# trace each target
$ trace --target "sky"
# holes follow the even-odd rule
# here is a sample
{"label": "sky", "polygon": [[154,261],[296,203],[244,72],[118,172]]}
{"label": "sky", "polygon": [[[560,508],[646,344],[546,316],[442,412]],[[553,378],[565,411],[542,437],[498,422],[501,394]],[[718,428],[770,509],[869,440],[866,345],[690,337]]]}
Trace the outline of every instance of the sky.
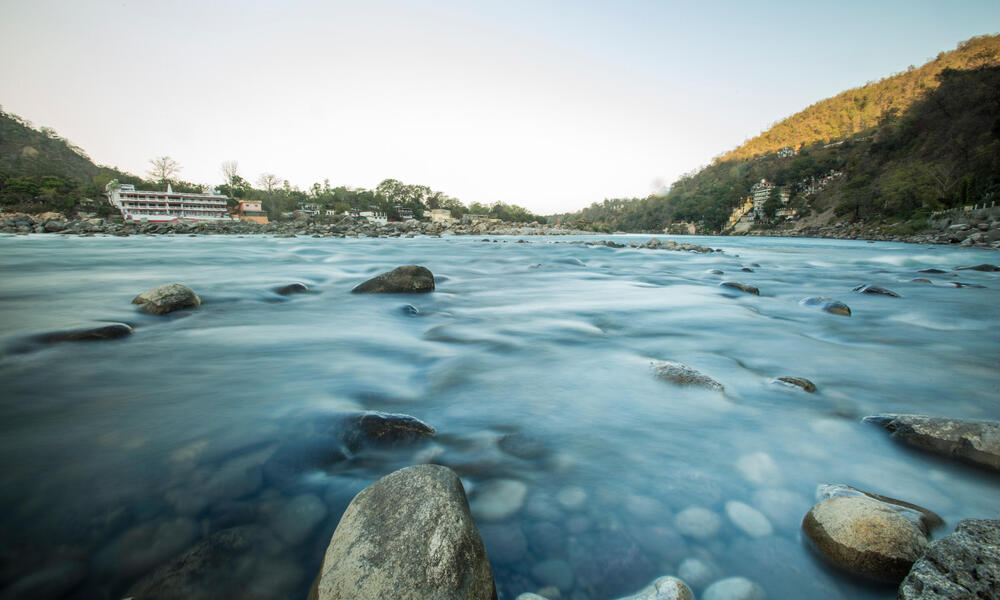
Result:
{"label": "sky", "polygon": [[0,0],[0,106],[40,126],[48,126],[87,152],[94,162],[145,175],[151,158],[166,155],[180,163],[183,181],[222,184],[221,162],[238,160],[241,176],[252,182],[266,171],[306,190],[315,182],[371,188],[387,177],[427,186],[468,203],[512,202],[540,214],[573,211],[607,198],[644,197],[818,100],[923,63],[967,38],[1000,31],[1000,2],[994,0],[774,1],[576,1],[343,0],[223,1],[201,0]]}

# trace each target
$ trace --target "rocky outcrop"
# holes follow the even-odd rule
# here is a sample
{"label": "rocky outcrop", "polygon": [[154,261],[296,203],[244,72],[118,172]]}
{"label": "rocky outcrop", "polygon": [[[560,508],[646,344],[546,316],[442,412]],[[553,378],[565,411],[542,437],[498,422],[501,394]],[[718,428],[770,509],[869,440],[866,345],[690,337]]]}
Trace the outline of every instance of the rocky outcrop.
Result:
{"label": "rocky outcrop", "polygon": [[433,274],[425,267],[416,265],[400,266],[389,272],[381,274],[376,277],[356,286],[351,293],[426,293],[435,290]]}
{"label": "rocky outcrop", "polygon": [[488,600],[497,598],[490,567],[482,540],[473,522],[463,486],[455,473],[444,467],[433,465],[419,465],[397,471],[382,478],[358,494],[344,512],[328,546],[313,597],[322,600],[369,598],[464,600]]}
{"label": "rocky outcrop", "polygon": [[161,315],[187,308],[197,307],[201,305],[201,299],[188,287],[178,283],[170,283],[153,288],[139,295],[132,300],[132,304],[139,305],[141,310],[150,314]]}
{"label": "rocky outcrop", "polygon": [[906,576],[911,566],[921,555],[927,544],[927,536],[922,528],[887,504],[865,496],[842,496],[824,500],[813,506],[803,519],[802,530],[812,543],[817,552],[834,565],[857,575],[877,580],[899,582]]}
{"label": "rocky outcrop", "polygon": [[817,389],[816,385],[808,379],[788,376],[781,377],[778,377],[775,381],[791,386],[798,387],[807,392],[812,393],[816,391]]}
{"label": "rocky outcrop", "polygon": [[652,363],[652,370],[657,378],[682,386],[689,386],[702,387],[723,392],[724,388],[722,384],[701,372],[681,363],[669,361],[659,361]]}
{"label": "rocky outcrop", "polygon": [[826,312],[833,314],[844,316],[851,316],[851,311],[849,307],[842,302],[825,297],[811,297],[801,300],[799,304],[803,306],[817,307]]}
{"label": "rocky outcrop", "polygon": [[897,597],[901,600],[960,600],[986,598],[1000,598],[1000,520],[989,520],[967,519],[959,522],[955,532],[929,544],[921,558],[917,560],[899,588]]}
{"label": "rocky outcrop", "polygon": [[51,343],[71,341],[91,341],[115,339],[127,336],[133,334],[133,328],[127,324],[119,323],[110,323],[96,326],[62,331],[58,331],[42,334],[37,337],[38,341],[45,343]]}
{"label": "rocky outcrop", "polygon": [[914,447],[957,459],[1000,472],[1000,422],[992,421],[975,421],[951,419],[921,415],[888,414],[865,417],[863,421],[881,426],[891,433],[893,438]]}
{"label": "rocky outcrop", "polygon": [[719,284],[721,287],[732,288],[749,294],[760,295],[758,288],[754,286],[740,282],[732,281],[726,281]]}

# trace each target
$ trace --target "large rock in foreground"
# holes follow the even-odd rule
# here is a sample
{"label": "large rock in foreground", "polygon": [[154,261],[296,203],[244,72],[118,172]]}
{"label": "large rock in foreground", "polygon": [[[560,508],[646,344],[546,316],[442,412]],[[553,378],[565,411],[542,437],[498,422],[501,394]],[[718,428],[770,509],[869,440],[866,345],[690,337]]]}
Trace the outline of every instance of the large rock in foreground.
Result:
{"label": "large rock in foreground", "polygon": [[898,596],[899,600],[954,600],[978,598],[1000,598],[1000,520],[987,520],[967,519],[959,522],[955,532],[931,543],[899,587]]}
{"label": "large rock in foreground", "polygon": [[460,600],[495,600],[497,596],[485,548],[471,516],[464,489],[457,475],[449,469],[435,465],[420,465],[403,469],[387,475],[358,494],[345,511],[327,549],[314,595],[320,600],[374,598]]}
{"label": "large rock in foreground", "polygon": [[355,287],[351,293],[424,293],[433,291],[435,287],[433,275],[430,270],[422,266],[413,265],[399,267],[389,272],[381,274]]}
{"label": "large rock in foreground", "polygon": [[877,424],[890,432],[893,438],[915,447],[958,459],[981,466],[1000,471],[1000,422],[992,421],[970,421],[915,415],[889,414],[865,417],[864,422]]}
{"label": "large rock in foreground", "polygon": [[838,496],[819,502],[806,515],[802,523],[802,529],[819,553],[836,566],[863,577],[896,583],[904,578],[912,565],[921,555],[927,544],[926,534],[921,527],[887,504],[865,496]]}
{"label": "large rock in foreground", "polygon": [[178,283],[170,283],[153,288],[139,295],[132,300],[132,304],[140,305],[140,309],[147,313],[159,315],[166,314],[178,310],[200,306],[201,302],[200,298],[188,287]]}

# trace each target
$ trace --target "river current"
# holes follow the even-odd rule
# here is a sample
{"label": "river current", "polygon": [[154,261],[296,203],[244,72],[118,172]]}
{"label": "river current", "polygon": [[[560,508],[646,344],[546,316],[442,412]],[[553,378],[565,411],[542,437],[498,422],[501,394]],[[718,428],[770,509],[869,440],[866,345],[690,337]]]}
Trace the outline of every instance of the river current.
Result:
{"label": "river current", "polygon": [[[461,477],[484,539],[501,600],[540,590],[553,597],[605,600],[636,592],[660,575],[680,575],[699,594],[713,581],[738,574],[758,583],[770,598],[895,598],[895,589],[854,580],[822,564],[803,543],[799,525],[821,483],[841,483],[926,506],[946,519],[941,536],[963,518],[1000,518],[1000,482],[990,473],[913,451],[860,418],[879,413],[922,413],[960,418],[1000,419],[1000,273],[954,270],[955,266],[994,262],[997,254],[971,249],[827,240],[675,237],[725,251],[710,254],[576,244],[572,241],[645,241],[648,236],[490,238],[334,239],[209,236],[78,237],[0,236],[0,588],[2,597],[118,599],[161,567],[219,531],[246,526],[265,542],[231,549],[193,583],[194,597],[217,597],[237,580],[244,598],[306,598],[338,519],[356,492],[393,470],[426,461],[452,467]],[[436,428],[433,439],[391,447],[339,448],[336,433],[338,418],[359,411],[405,412]],[[436,275],[436,292],[422,295],[350,295],[357,283],[403,264],[423,264]],[[165,316],[143,315],[129,301],[141,291],[176,280],[200,294],[202,307]],[[38,334],[101,321],[130,323],[135,334],[119,340],[46,344],[35,341]],[[725,391],[679,386],[655,377],[651,362],[681,361],[722,383]],[[798,302],[813,295],[848,303],[853,316],[838,316]],[[781,375],[808,378],[819,388],[814,394],[774,382]],[[738,524],[742,504],[760,512],[769,526]],[[271,289],[297,280],[311,292],[282,298]],[[890,288],[901,298],[853,293],[860,283]],[[759,297],[717,285],[727,279],[759,287]]]}

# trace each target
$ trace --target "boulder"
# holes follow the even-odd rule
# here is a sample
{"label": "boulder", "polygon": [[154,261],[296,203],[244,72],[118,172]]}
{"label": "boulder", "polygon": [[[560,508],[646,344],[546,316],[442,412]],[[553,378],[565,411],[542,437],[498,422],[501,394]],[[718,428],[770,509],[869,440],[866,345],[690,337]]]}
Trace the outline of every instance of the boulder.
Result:
{"label": "boulder", "polygon": [[367,412],[348,417],[342,436],[343,443],[351,450],[355,450],[368,443],[390,445],[411,443],[423,437],[433,437],[436,433],[434,428],[420,420],[409,415],[374,412]]}
{"label": "boulder", "polygon": [[688,586],[681,580],[675,577],[668,576],[664,576],[656,579],[650,584],[635,594],[620,598],[619,600],[694,600],[694,595]]}
{"label": "boulder", "polygon": [[300,282],[294,282],[289,284],[277,287],[272,290],[278,295],[286,296],[296,294],[307,293],[309,290],[308,286]]}
{"label": "boulder", "polygon": [[863,421],[881,426],[891,433],[894,439],[924,450],[951,457],[994,470],[1000,470],[1000,421],[975,421],[951,419],[921,415],[888,414],[865,417]]}
{"label": "boulder", "polygon": [[817,389],[816,385],[808,379],[787,376],[776,378],[775,381],[792,386],[798,387],[807,392],[812,393],[816,391]]}
{"label": "boulder", "polygon": [[381,274],[374,278],[360,284],[353,289],[351,293],[424,293],[433,291],[435,288],[433,274],[425,267],[416,265],[400,266],[389,272]]}
{"label": "boulder", "polygon": [[170,283],[153,288],[144,292],[133,299],[132,304],[139,305],[141,310],[148,313],[160,315],[187,308],[200,306],[201,302],[200,298],[188,287],[178,283]]}
{"label": "boulder", "polygon": [[826,312],[833,314],[844,316],[851,316],[851,310],[847,305],[839,301],[824,297],[811,297],[801,300],[799,304],[803,306],[817,307]]}
{"label": "boulder", "polygon": [[38,336],[38,340],[44,343],[50,343],[70,341],[90,341],[115,339],[127,336],[133,334],[133,328],[127,324],[119,323],[111,323],[92,327],[60,331],[50,332]]}
{"label": "boulder", "polygon": [[315,598],[322,600],[369,598],[464,600],[496,600],[497,596],[487,555],[481,538],[475,526],[461,481],[452,470],[436,465],[417,465],[391,473],[363,490],[353,499],[341,518],[326,552],[315,589]]}
{"label": "boulder", "polygon": [[888,289],[873,285],[863,284],[852,289],[852,291],[863,294],[882,295],[896,298],[900,298],[900,295]]}
{"label": "boulder", "polygon": [[829,498],[858,496],[865,497],[885,503],[905,517],[921,527],[925,534],[929,534],[932,530],[944,525],[943,519],[931,510],[918,505],[894,498],[866,491],[843,484],[821,484],[817,486],[815,495],[818,502]]}
{"label": "boulder", "polygon": [[1000,271],[1000,266],[989,264],[979,264],[981,265],[969,266],[962,266],[956,267],[956,270],[972,270],[986,272],[991,272]]}
{"label": "boulder", "polygon": [[927,544],[927,537],[922,528],[887,504],[871,498],[860,496],[840,496],[821,501],[812,507],[803,519],[802,529],[818,553],[836,566],[857,575],[872,579],[897,583],[905,577],[911,566],[921,555]]}
{"label": "boulder", "polygon": [[976,598],[1000,598],[1000,520],[965,519],[959,522],[955,532],[929,544],[921,558],[915,562],[909,573],[900,585],[897,597],[901,600],[962,600]]}
{"label": "boulder", "polygon": [[660,361],[652,363],[652,368],[656,377],[683,386],[692,386],[703,387],[718,391],[723,391],[724,387],[722,384],[702,373],[681,363],[670,361]]}
{"label": "boulder", "polygon": [[758,288],[741,282],[731,281],[724,281],[719,284],[720,286],[739,290],[746,293],[760,296]]}

